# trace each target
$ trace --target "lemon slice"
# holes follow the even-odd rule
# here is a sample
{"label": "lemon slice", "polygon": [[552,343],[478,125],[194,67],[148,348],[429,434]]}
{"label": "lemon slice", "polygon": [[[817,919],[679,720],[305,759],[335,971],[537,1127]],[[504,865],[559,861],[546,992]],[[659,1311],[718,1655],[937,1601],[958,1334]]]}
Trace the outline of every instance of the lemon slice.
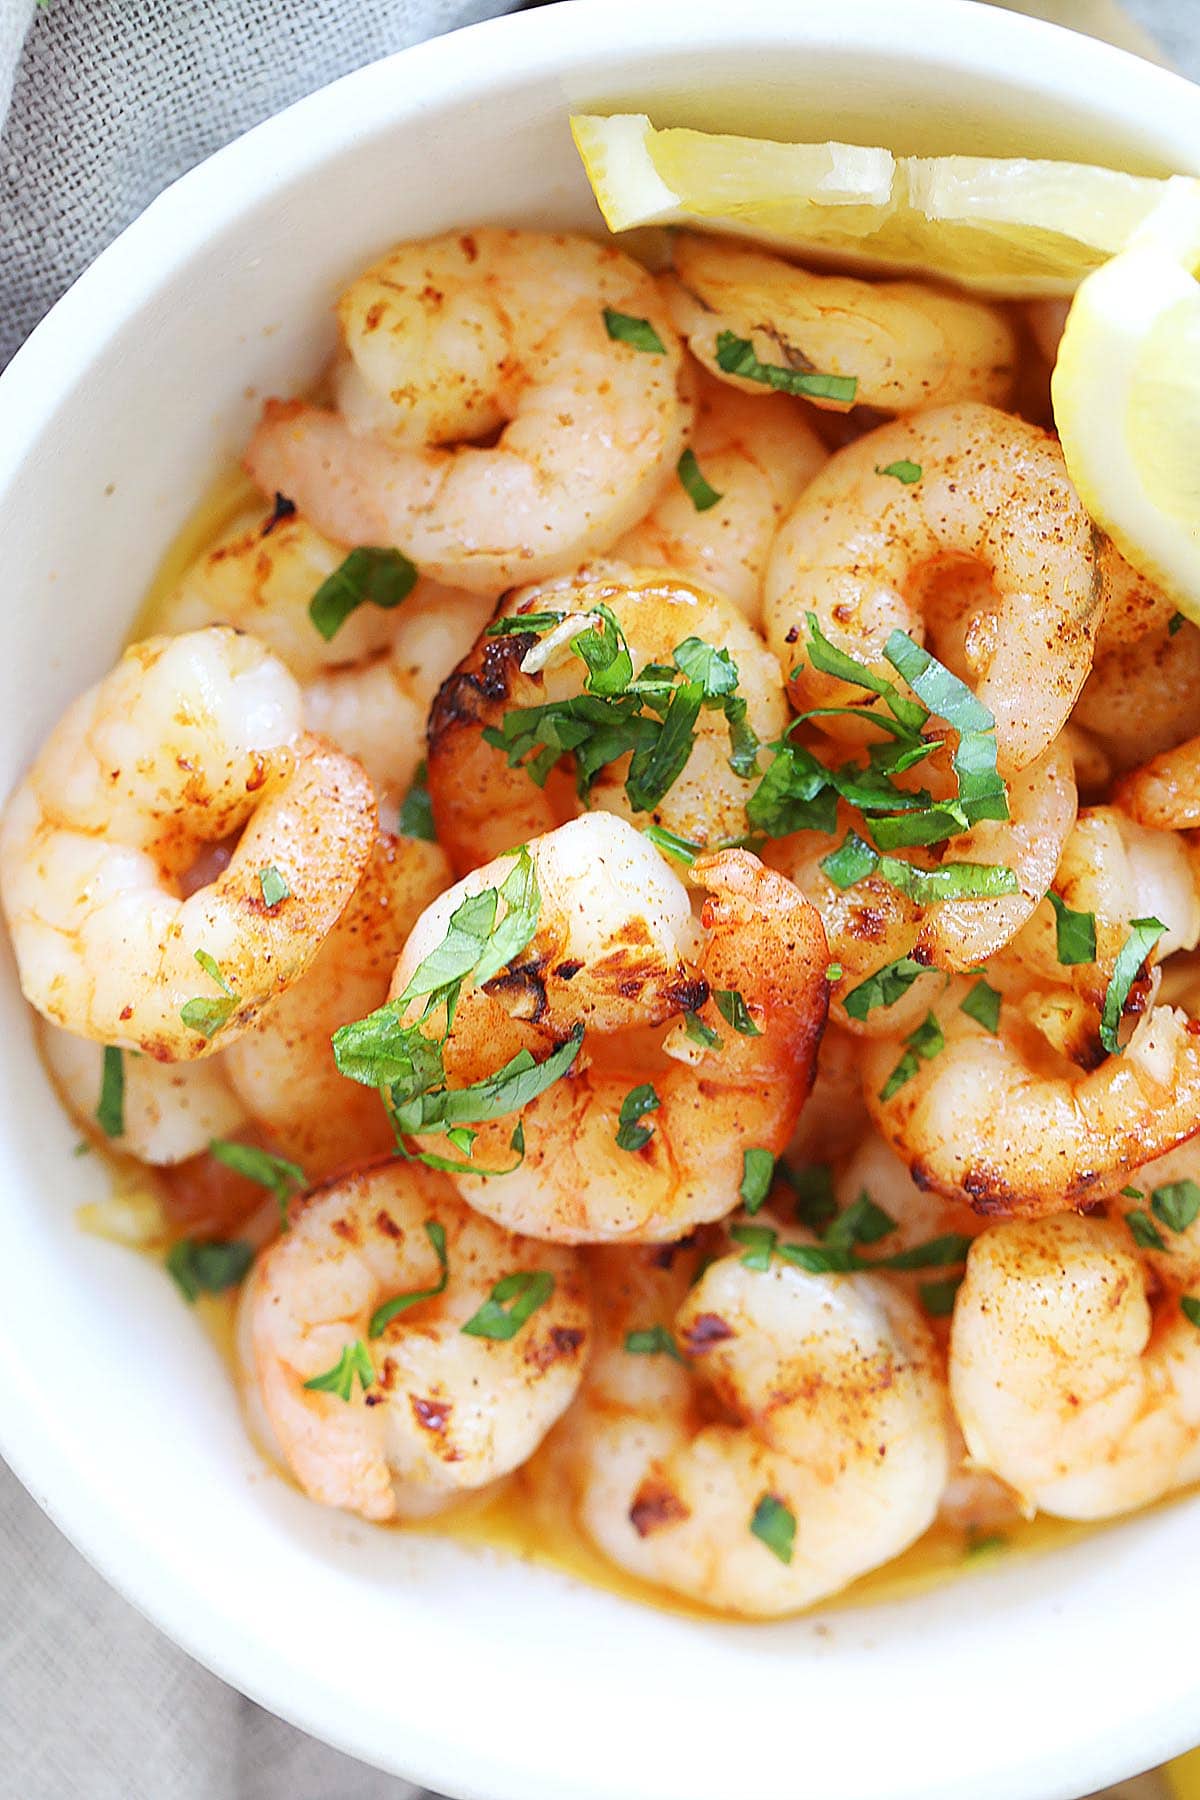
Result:
{"label": "lemon slice", "polygon": [[685,222],[874,270],[932,273],[972,289],[1010,297],[1069,296],[1085,276],[1123,246],[1162,196],[1164,181],[1076,163],[975,157],[895,158],[888,150],[843,144],[789,144],[682,129],[655,130],[645,114],[608,116],[578,115],[570,123],[585,170],[610,229]]}
{"label": "lemon slice", "polygon": [[1071,305],[1052,380],[1054,412],[1069,473],[1089,512],[1138,571],[1162,587],[1189,618],[1200,624],[1200,286],[1193,272],[1200,264],[1200,181],[1178,177],[1166,184],[1160,203],[1122,251],[1084,282]]}

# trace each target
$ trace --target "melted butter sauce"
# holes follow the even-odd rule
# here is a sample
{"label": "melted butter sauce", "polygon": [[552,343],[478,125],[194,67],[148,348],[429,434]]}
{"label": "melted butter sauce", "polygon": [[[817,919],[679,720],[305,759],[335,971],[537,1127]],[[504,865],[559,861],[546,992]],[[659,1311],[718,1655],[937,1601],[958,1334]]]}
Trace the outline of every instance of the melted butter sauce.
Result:
{"label": "melted butter sauce", "polygon": [[[571,1497],[551,1441],[525,1467],[486,1496],[466,1500],[434,1519],[391,1529],[437,1536],[544,1567],[626,1600],[677,1616],[710,1622],[729,1618],[660,1590],[611,1565],[583,1535],[575,1522]],[[907,1600],[952,1580],[963,1579],[1013,1556],[1043,1555],[1077,1541],[1103,1527],[1040,1517],[1005,1526],[997,1543],[989,1532],[974,1541],[963,1529],[938,1523],[902,1555],[858,1580],[820,1608],[823,1612]],[[219,476],[170,544],[148,589],[128,641],[154,633],[163,602],[187,569],[245,509],[263,499],[236,464]],[[200,1296],[191,1310],[226,1364],[235,1394],[238,1388],[235,1342],[236,1292]],[[131,1188],[153,1189],[145,1170],[94,1146],[112,1167],[114,1197]],[[164,1247],[160,1241],[150,1252],[159,1261]]]}

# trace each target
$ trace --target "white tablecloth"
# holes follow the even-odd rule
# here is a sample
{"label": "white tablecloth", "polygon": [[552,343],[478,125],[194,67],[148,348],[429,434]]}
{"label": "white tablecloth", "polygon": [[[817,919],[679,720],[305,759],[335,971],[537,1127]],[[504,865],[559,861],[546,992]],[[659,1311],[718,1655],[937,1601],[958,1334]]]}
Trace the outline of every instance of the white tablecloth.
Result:
{"label": "white tablecloth", "polygon": [[[16,75],[12,113],[0,144],[0,363],[79,269],[170,179],[241,129],[349,68],[458,23],[508,9],[509,0],[53,0],[35,12],[33,0],[0,0],[0,118]],[[271,1717],[198,1667],[134,1613],[77,1555],[0,1464],[0,1800],[410,1800],[416,1790],[329,1750]],[[1200,78],[1200,0],[1126,0],[1127,10],[1157,36],[1170,60]],[[1111,0],[1059,0],[1060,9],[1101,31],[1118,23]],[[1052,0],[1026,0],[1021,10],[1045,11]]]}

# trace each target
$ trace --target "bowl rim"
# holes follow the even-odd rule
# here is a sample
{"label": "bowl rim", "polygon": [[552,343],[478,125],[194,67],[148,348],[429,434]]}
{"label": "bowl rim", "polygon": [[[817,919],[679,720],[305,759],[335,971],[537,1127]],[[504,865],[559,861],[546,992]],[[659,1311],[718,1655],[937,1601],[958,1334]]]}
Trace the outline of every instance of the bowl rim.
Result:
{"label": "bowl rim", "polygon": [[[0,496],[21,469],[40,433],[127,322],[181,265],[244,210],[361,139],[386,128],[396,117],[484,96],[508,75],[550,74],[613,48],[634,59],[784,38],[847,47],[869,41],[873,52],[911,60],[914,43],[953,47],[953,63],[1033,87],[1120,86],[1127,109],[1190,118],[1200,168],[1199,90],[1184,78],[1110,45],[1022,15],[963,0],[843,0],[832,17],[798,9],[796,0],[745,0],[732,16],[724,0],[573,0],[572,4],[498,16],[396,52],[337,79],[246,132],[175,180],[98,256],[42,320],[0,376]],[[422,1733],[420,1719],[408,1716],[402,1755],[356,1719],[350,1726],[318,1691],[297,1697],[288,1685],[296,1670],[252,1640],[231,1642],[221,1610],[195,1587],[178,1581],[166,1556],[150,1557],[123,1525],[120,1508],[75,1480],[71,1460],[10,1363],[0,1384],[0,1451],[49,1518],[117,1591],[196,1661],[283,1718],[366,1762],[469,1800],[598,1800],[594,1786],[529,1760],[502,1768],[464,1743]],[[1071,1775],[1041,1768],[1040,1798],[1065,1800],[1191,1747],[1200,1731],[1199,1676],[1189,1690],[1173,1690],[1133,1720],[1095,1721],[1092,1735],[1077,1734]],[[1015,1790],[975,1782],[975,1800],[1011,1800]],[[949,1800],[961,1789],[913,1786],[927,1800]]]}

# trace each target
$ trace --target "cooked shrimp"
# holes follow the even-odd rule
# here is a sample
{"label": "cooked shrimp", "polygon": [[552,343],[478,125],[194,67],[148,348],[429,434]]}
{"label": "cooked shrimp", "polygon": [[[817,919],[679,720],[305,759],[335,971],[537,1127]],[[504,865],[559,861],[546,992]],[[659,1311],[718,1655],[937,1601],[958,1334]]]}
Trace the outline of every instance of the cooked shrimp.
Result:
{"label": "cooked shrimp", "polygon": [[[1050,434],[986,406],[964,404],[923,414],[874,430],[835,454],[806,490],[777,535],[768,570],[764,607],[767,633],[800,707],[861,704],[862,690],[797,662],[809,612],[833,642],[888,679],[896,676],[882,650],[896,628],[922,643],[927,634],[919,599],[920,580],[940,563],[968,560],[989,571],[995,600],[975,614],[963,643],[968,675],[981,703],[995,716],[1000,768],[1007,775],[1026,767],[1048,748],[1065,723],[1090,667],[1101,596],[1093,527],[1067,476],[1060,449]],[[860,742],[873,734],[860,721],[833,717],[821,723],[831,734]],[[906,464],[921,471],[908,483],[887,471]]]}
{"label": "cooked shrimp", "polygon": [[633,566],[669,569],[725,596],[754,624],[760,623],[763,584],[770,547],[782,518],[827,458],[827,451],[797,402],[785,396],[747,398],[728,385],[700,374],[695,422],[689,441],[702,478],[719,497],[702,508],[673,469],[646,516],[613,546],[611,556]]}
{"label": "cooked shrimp", "polygon": [[1186,623],[1174,632],[1163,628],[1116,647],[1098,658],[1075,707],[1073,722],[1087,730],[1101,746],[1116,774],[1130,770],[1200,733],[1200,630]]}
{"label": "cooked shrimp", "polygon": [[1044,362],[1052,367],[1056,359],[1059,344],[1070,307],[1070,300],[1049,298],[1025,302],[1023,309],[1025,319],[1037,349]]}
{"label": "cooked shrimp", "polygon": [[119,1112],[119,1131],[99,1127],[97,1116],[104,1084],[105,1050],[101,1045],[39,1019],[38,1037],[42,1055],[57,1091],[67,1109],[91,1138],[150,1165],[175,1165],[205,1151],[213,1138],[226,1138],[243,1124],[247,1113],[228,1082],[224,1057],[218,1054],[199,1062],[165,1063],[120,1052],[122,1097]]}
{"label": "cooked shrimp", "polygon": [[[1052,879],[1075,818],[1076,794],[1071,758],[1065,746],[1057,743],[1010,782],[1008,821],[985,820],[955,839],[937,864],[928,854],[906,858],[918,867],[949,869],[959,862],[1010,867],[1018,880],[1018,892],[994,899],[953,899],[929,904],[913,901],[878,871],[844,889],[833,882],[821,864],[832,848],[829,836],[815,831],[797,833],[771,844],[765,858],[789,877],[822,915],[831,956],[843,971],[836,990],[838,1023],[859,1035],[894,1035],[908,1014],[877,1009],[859,1021],[847,1016],[840,1002],[851,989],[885,963],[910,955],[933,968],[960,972],[981,963],[1009,942],[1038,908]],[[861,820],[846,807],[840,808],[841,827],[863,829]]]}
{"label": "cooked shrimp", "polygon": [[862,1094],[860,1064],[861,1050],[855,1038],[831,1022],[823,1035],[813,1088],[786,1153],[786,1159],[793,1167],[826,1162],[852,1149],[872,1129]]}
{"label": "cooked shrimp", "polygon": [[[175,638],[151,638],[129,648],[113,672],[70,706],[8,804],[0,836],[0,888],[25,996],[48,1018],[81,1035],[172,1061],[198,1057],[247,1028],[266,1002],[303,974],[356,886],[376,833],[374,804],[367,778],[355,762],[301,730],[299,687],[283,665],[251,637],[214,627]],[[242,832],[226,868],[183,898],[188,872],[204,849]],[[260,876],[273,867],[289,892],[275,905],[266,904]],[[194,1000],[207,1002],[207,1030],[182,1016]]]}
{"label": "cooked shrimp", "polygon": [[[878,1253],[887,1256],[908,1251],[944,1235],[973,1237],[987,1225],[966,1203],[918,1186],[907,1166],[874,1130],[868,1129],[853,1154],[840,1166],[833,1186],[840,1208],[850,1207],[864,1192],[894,1220],[894,1228],[878,1241]],[[912,1286],[929,1278],[926,1271],[915,1277],[892,1275],[888,1278]]]}
{"label": "cooked shrimp", "polygon": [[[154,613],[155,630],[172,635],[222,623],[253,634],[281,659],[297,679],[305,683],[333,666],[357,662],[388,645],[396,631],[397,613],[370,604],[358,607],[327,642],[309,616],[309,605],[320,586],[345,561],[346,549],[330,540],[299,514],[278,517],[256,505],[243,510],[212,546],[197,557]],[[405,603],[405,610],[419,597],[415,592]]]}
{"label": "cooked shrimp", "polygon": [[864,1044],[864,1092],[879,1129],[922,1185],[992,1216],[1036,1216],[1061,1211],[1115,1191],[1130,1180],[1130,1172],[1189,1138],[1200,1126],[1200,1023],[1170,1006],[1152,1006],[1123,1050],[1083,1070],[1051,1051],[1043,1037],[1033,1031],[1020,1008],[1005,1000],[995,1036],[960,1009],[967,985],[956,983],[932,1005],[946,1043],[885,1101],[880,1094],[903,1050],[899,1043],[875,1038]]}
{"label": "cooked shrimp", "polygon": [[1099,552],[1104,588],[1104,603],[1096,638],[1095,659],[1099,666],[1110,653],[1140,643],[1148,637],[1170,635],[1170,623],[1176,616],[1174,604],[1160,589],[1136,571],[1120,554],[1111,540],[1101,539]]}
{"label": "cooked shrimp", "polygon": [[1200,944],[1200,898],[1194,857],[1184,839],[1172,832],[1148,829],[1134,822],[1117,806],[1099,806],[1081,810],[1052,879],[1054,890],[1071,911],[1092,914],[1095,922],[1096,960],[1064,966],[1058,958],[1056,914],[1049,900],[1040,904],[1010,949],[1022,967],[1044,982],[1068,984],[1094,1007],[1101,1008],[1116,958],[1128,936],[1132,919],[1155,917],[1167,928],[1154,947],[1155,961]]}
{"label": "cooked shrimp", "polygon": [[[541,897],[536,933],[518,963],[483,990],[464,986],[443,1053],[449,1087],[462,1087],[489,1075],[523,1048],[540,1060],[582,1023],[587,1029],[586,1045],[567,1074],[523,1109],[524,1160],[500,1179],[456,1173],[454,1180],[473,1207],[512,1229],[557,1242],[670,1239],[737,1206],[746,1149],[783,1150],[810,1089],[826,1009],[825,942],[817,916],[792,886],[743,850],[698,859],[692,875],[705,893],[698,935],[685,886],[641,834],[612,814],[595,813],[569,823],[529,846]],[[470,895],[499,886],[513,865],[508,857],[472,873],[433,904],[416,926],[396,967],[391,994],[400,997],[416,967],[443,941],[451,914]],[[653,1083],[652,1136],[637,1150],[616,1141],[621,1108],[632,1088]],[[481,1168],[508,1168],[515,1116],[481,1125],[472,1152]],[[675,1029],[660,1052],[636,1034],[692,1013],[720,1039],[706,1048]],[[755,1035],[731,1028],[710,996],[733,990],[741,994]]]}
{"label": "cooked shrimp", "polygon": [[1200,735],[1152,758],[1141,767],[1130,772],[1115,786],[1114,797],[1116,804],[1141,825],[1163,831],[1175,831],[1200,826]]}
{"label": "cooked shrimp", "polygon": [[492,600],[422,580],[398,612],[390,649],[364,662],[328,671],[305,685],[304,718],[310,730],[329,738],[362,763],[374,785],[381,810],[406,794],[425,751],[426,720],[437,690],[477,639],[492,612]]}
{"label": "cooked shrimp", "polygon": [[[747,1268],[738,1253],[712,1262],[688,1292],[688,1253],[661,1270],[662,1254],[632,1248],[594,1253],[590,1259],[605,1332],[579,1407],[569,1420],[579,1521],[606,1557],[641,1578],[723,1611],[766,1617],[794,1612],[830,1595],[902,1551],[932,1523],[948,1473],[947,1407],[937,1352],[915,1306],[880,1276],[814,1276],[774,1258],[765,1272]],[[658,1329],[672,1334],[685,1360],[629,1353],[626,1333]]]}
{"label": "cooked shrimp", "polygon": [[764,251],[721,240],[679,232],[673,242],[674,283],[669,284],[674,321],[695,356],[720,379],[761,394],[762,384],[722,369],[717,344],[722,332],[750,342],[760,363],[856,379],[853,401],[808,396],[815,406],[844,409],[858,403],[896,413],[969,399],[1004,405],[1012,390],[1016,347],[1012,328],[1000,310],[982,301],[913,281],[870,281],[810,272]]}
{"label": "cooked shrimp", "polygon": [[450,880],[448,863],[436,844],[381,835],[362,880],[305,976],[272,1002],[255,1025],[225,1052],[228,1079],[248,1114],[263,1127],[282,1154],[302,1166],[311,1182],[391,1150],[393,1135],[376,1093],[339,1075],[330,1042],[336,1028],[383,1005],[396,959],[418,917]]}
{"label": "cooked shrimp", "polygon": [[1004,1225],[985,1232],[973,1246],[954,1313],[950,1389],[973,1461],[1003,1477],[1031,1507],[1068,1519],[1099,1519],[1138,1507],[1200,1477],[1200,1333],[1180,1309],[1178,1288],[1170,1290],[1152,1307],[1145,1270],[1124,1228],[1095,1219],[1068,1215]]}
{"label": "cooked shrimp", "polygon": [[[284,491],[322,532],[345,544],[397,544],[434,578],[484,594],[561,572],[606,549],[646,512],[683,447],[689,412],[679,393],[681,347],[651,276],[624,254],[580,237],[486,229],[401,246],[355,282],[339,306],[346,353],[339,384],[341,415],[301,403],[269,405],[250,445],[246,467],[264,492]],[[502,427],[494,447],[472,442]]]}
{"label": "cooked shrimp", "polygon": [[[377,1521],[424,1516],[512,1471],[525,1461],[571,1400],[581,1379],[590,1321],[584,1284],[572,1253],[515,1238],[462,1205],[444,1178],[415,1164],[393,1161],[349,1176],[292,1206],[289,1230],[258,1258],[243,1294],[238,1331],[241,1360],[253,1417],[309,1497]],[[546,1298],[509,1338],[473,1334],[465,1328],[507,1278],[541,1276]],[[309,1385],[356,1348],[369,1385],[354,1377],[345,1398]],[[396,1297],[425,1294],[371,1334],[380,1308]],[[444,1266],[434,1240],[438,1228],[444,1235]]]}
{"label": "cooked shrimp", "polygon": [[[540,790],[522,768],[508,768],[504,752],[484,741],[485,728],[498,727],[508,712],[582,694],[587,669],[581,659],[566,649],[530,675],[522,667],[533,652],[541,659],[536,636],[521,633],[497,638],[484,636],[440,690],[429,721],[429,783],[439,838],[460,873],[561,822],[562,791]],[[736,665],[749,724],[766,743],[782,733],[788,716],[779,669],[760,637],[728,600],[678,576],[613,568],[602,573],[586,569],[566,580],[525,591],[505,603],[505,613],[555,611],[578,616],[600,605],[610,608],[624,632],[638,672],[649,663],[670,665],[674,649],[691,636],[728,651]],[[731,769],[729,728],[721,710],[701,710],[686,765],[648,818],[700,844],[720,844],[747,834],[746,807],[752,784]],[[590,792],[590,806],[636,818],[624,786],[630,760],[627,752],[600,770]]]}

